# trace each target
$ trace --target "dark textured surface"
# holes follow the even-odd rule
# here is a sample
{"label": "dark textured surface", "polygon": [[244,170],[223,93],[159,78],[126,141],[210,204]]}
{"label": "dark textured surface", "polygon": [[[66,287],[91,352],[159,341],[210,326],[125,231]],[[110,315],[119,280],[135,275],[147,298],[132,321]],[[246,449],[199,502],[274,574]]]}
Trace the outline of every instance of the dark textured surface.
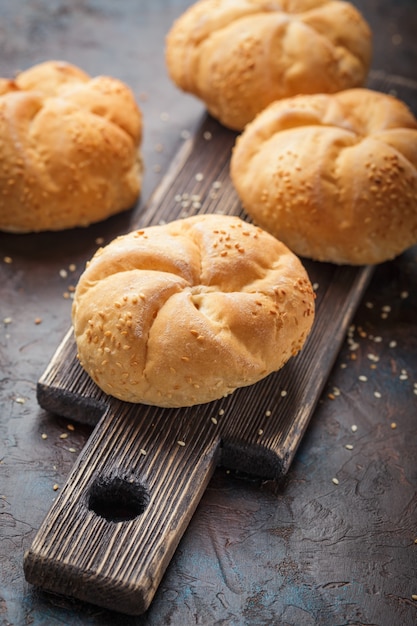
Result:
{"label": "dark textured surface", "polygon": [[[62,485],[91,430],[75,423],[75,430],[68,430],[68,421],[38,409],[35,392],[36,383],[69,325],[70,299],[64,297],[96,247],[97,237],[107,240],[128,229],[179,147],[183,130],[193,131],[200,119],[202,105],[171,86],[163,65],[163,39],[172,21],[189,2],[170,2],[37,0],[12,2],[0,1],[0,75],[6,76],[46,58],[62,58],[80,65],[92,74],[109,73],[131,84],[145,115],[145,160],[147,165],[142,200],[136,210],[85,230],[52,235],[26,236],[0,235],[0,624],[148,625],[229,624],[327,625],[364,624],[411,626],[417,622],[416,584],[417,548],[414,542],[417,535],[417,396],[414,391],[417,380],[417,253],[415,249],[378,268],[355,319],[355,331],[342,350],[315,415],[284,484],[262,482],[217,470],[169,567],[148,613],[133,619],[36,590],[23,580],[22,558],[54,499],[53,485]],[[372,71],[404,78],[414,86],[417,80],[417,14],[415,0],[365,0],[356,2],[372,25],[376,44]]]}

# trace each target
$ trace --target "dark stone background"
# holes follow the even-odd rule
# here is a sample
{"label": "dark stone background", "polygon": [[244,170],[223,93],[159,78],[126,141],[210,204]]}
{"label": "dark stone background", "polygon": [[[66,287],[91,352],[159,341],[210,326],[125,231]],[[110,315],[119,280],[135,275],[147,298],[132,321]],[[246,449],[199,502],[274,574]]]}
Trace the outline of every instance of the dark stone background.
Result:
{"label": "dark stone background", "polygon": [[[105,73],[126,81],[134,91],[145,116],[144,154],[146,169],[142,198],[134,210],[84,230],[26,236],[0,234],[0,625],[179,625],[206,624],[226,625],[333,626],[346,625],[411,626],[417,622],[417,577],[417,394],[417,277],[416,248],[378,268],[354,321],[355,329],[345,344],[291,470],[282,485],[217,470],[168,569],[149,611],[137,619],[36,590],[24,581],[22,559],[54,498],[53,484],[62,485],[90,432],[87,427],[74,424],[76,430],[68,431],[68,421],[43,412],[36,403],[35,385],[70,323],[70,290],[101,237],[106,241],[128,230],[162,177],[184,137],[184,131],[193,132],[204,110],[199,102],[177,90],[168,80],[163,59],[164,38],[173,20],[191,3],[185,1],[91,0],[0,0],[0,75],[9,76],[39,61],[55,58],[73,62],[94,75]],[[415,0],[357,0],[374,33],[373,73],[394,77],[412,91],[417,88],[417,6]],[[417,114],[417,98],[409,103]],[[329,398],[335,387],[341,394]]]}

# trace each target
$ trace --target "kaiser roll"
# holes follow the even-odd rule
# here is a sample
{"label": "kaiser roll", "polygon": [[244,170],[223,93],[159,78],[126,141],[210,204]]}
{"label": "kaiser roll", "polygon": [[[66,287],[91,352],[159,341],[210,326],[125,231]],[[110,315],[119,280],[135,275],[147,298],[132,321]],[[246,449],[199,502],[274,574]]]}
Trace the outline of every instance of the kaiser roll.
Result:
{"label": "kaiser roll", "polygon": [[237,217],[210,214],[196,216],[136,231],[117,238],[96,253],[88,264],[77,285],[73,305],[73,324],[80,363],[103,391],[122,400],[166,407],[180,407],[209,402],[231,393],[237,388],[252,384],[278,369],[301,349],[312,325],[314,316],[314,295],[306,272],[297,257],[271,235]]}
{"label": "kaiser roll", "polygon": [[330,93],[349,88],[363,86],[368,73],[371,55],[371,32],[362,15],[348,2],[335,0],[201,0],[189,8],[172,26],[166,40],[166,62],[170,76],[179,88],[196,96],[204,102],[209,112],[224,125],[239,131],[272,101],[302,93]]}
{"label": "kaiser roll", "polygon": [[92,78],[75,66],[63,62],[47,61],[18,74],[14,80],[0,79],[0,230],[21,233],[35,231],[58,230],[87,225],[132,207],[140,193],[141,183],[141,158],[138,152],[142,131],[142,115],[129,88],[114,78],[103,76]]}
{"label": "kaiser roll", "polygon": [[236,141],[231,160],[231,177],[244,207],[255,222],[281,240],[299,256],[341,264],[363,265],[379,263],[393,258],[417,242],[417,121],[406,105],[394,97],[366,89],[352,89],[336,94],[301,96],[275,102],[268,107],[250,124]]}

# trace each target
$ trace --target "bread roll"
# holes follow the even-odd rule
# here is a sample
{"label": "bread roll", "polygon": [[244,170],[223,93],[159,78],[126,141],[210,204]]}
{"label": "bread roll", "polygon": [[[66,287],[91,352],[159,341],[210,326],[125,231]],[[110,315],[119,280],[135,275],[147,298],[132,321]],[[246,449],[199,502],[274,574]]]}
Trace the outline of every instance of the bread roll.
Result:
{"label": "bread roll", "polygon": [[142,168],[139,150],[142,133],[142,116],[130,90],[125,84],[113,78],[102,76],[91,78],[79,68],[63,62],[47,61],[18,74],[15,80],[0,79],[0,230],[19,233],[35,231],[56,230],[88,225],[133,206],[140,192]]}
{"label": "bread roll", "polygon": [[262,230],[235,217],[208,214],[196,216],[136,231],[117,238],[94,256],[79,280],[73,304],[73,325],[80,363],[103,391],[124,401],[167,407],[180,407],[204,403],[226,396],[237,388],[252,384],[278,369],[301,349],[314,319],[314,295],[307,275],[299,260],[284,245]]}
{"label": "bread roll", "polygon": [[236,141],[231,160],[231,177],[244,207],[255,222],[281,240],[298,255],[321,261],[353,265],[376,264],[393,258],[417,242],[417,121],[406,105],[394,97],[366,89],[354,89],[331,95],[300,96],[273,103],[256,118]]}
{"label": "bread roll", "polygon": [[371,33],[368,25],[359,12],[348,2],[336,0],[201,0],[189,8],[173,25],[166,39],[166,62],[170,76],[179,88],[196,96],[204,102],[209,112],[224,125],[239,131],[272,101],[299,94],[332,93],[344,89],[363,86],[368,73],[371,55]]}

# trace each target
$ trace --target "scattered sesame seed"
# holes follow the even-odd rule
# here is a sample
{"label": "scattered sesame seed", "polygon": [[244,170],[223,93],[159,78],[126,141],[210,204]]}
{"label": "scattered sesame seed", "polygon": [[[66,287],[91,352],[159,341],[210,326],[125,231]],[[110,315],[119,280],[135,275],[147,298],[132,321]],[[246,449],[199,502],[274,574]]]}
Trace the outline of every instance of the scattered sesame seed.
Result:
{"label": "scattered sesame seed", "polygon": [[400,297],[401,299],[405,299],[409,297],[409,292],[407,291],[403,291],[400,293]]}
{"label": "scattered sesame seed", "polygon": [[264,433],[263,429],[259,429],[257,434],[260,435],[262,435]]}
{"label": "scattered sesame seed", "polygon": [[211,420],[213,424],[217,424],[218,422],[216,418],[215,417],[211,417]]}
{"label": "scattered sesame seed", "polygon": [[66,278],[68,275],[67,271],[65,269],[61,269],[59,272],[60,277],[62,278]]}
{"label": "scattered sesame seed", "polygon": [[266,418],[267,417],[270,417],[272,413],[271,410],[267,410],[265,413]]}
{"label": "scattered sesame seed", "polygon": [[10,324],[12,322],[12,318],[11,317],[7,317],[3,319],[3,323],[6,325]]}
{"label": "scattered sesame seed", "polygon": [[204,177],[203,173],[200,172],[195,175],[195,180],[199,182],[203,180],[204,178]]}
{"label": "scattered sesame seed", "polygon": [[282,396],[280,397],[285,397],[287,395],[287,391],[286,390],[282,390],[280,394]]}
{"label": "scattered sesame seed", "polygon": [[351,428],[352,432],[356,432],[358,427],[356,426],[358,425],[352,425]]}
{"label": "scattered sesame seed", "polygon": [[205,131],[203,134],[203,138],[208,141],[212,139],[212,133],[209,131]]}
{"label": "scattered sesame seed", "polygon": [[180,440],[176,442],[178,443],[177,444],[182,447],[184,447],[186,445],[184,441]]}
{"label": "scattered sesame seed", "polygon": [[42,433],[41,436],[42,439],[45,440],[47,439],[48,435],[46,433]]}
{"label": "scattered sesame seed", "polygon": [[102,245],[104,242],[104,238],[102,237],[97,237],[95,240],[96,245]]}
{"label": "scattered sesame seed", "polygon": [[181,131],[180,136],[183,139],[187,139],[189,138],[191,134],[189,130],[185,129]]}
{"label": "scattered sesame seed", "polygon": [[72,448],[68,448],[68,451],[72,453],[75,453],[76,451],[76,449],[71,447]]}
{"label": "scattered sesame seed", "polygon": [[382,396],[382,395],[379,391],[375,391],[374,393],[374,397],[377,398],[381,398]]}
{"label": "scattered sesame seed", "polygon": [[391,429],[396,429],[397,427],[397,423],[395,422],[391,422]]}
{"label": "scattered sesame seed", "polygon": [[56,491],[59,489],[59,485],[58,484],[54,484],[53,486],[53,490]]}
{"label": "scattered sesame seed", "polygon": [[34,320],[35,325],[38,325],[42,323],[42,319],[38,317]]}
{"label": "scattered sesame seed", "polygon": [[[359,347],[359,343],[352,340],[351,340],[347,343],[349,343],[349,349],[352,351],[357,350]],[[351,359],[352,358],[356,358],[357,357],[352,355]]]}
{"label": "scattered sesame seed", "polygon": [[316,282],[312,284],[312,287],[314,291],[317,291],[319,288],[319,283]]}
{"label": "scattered sesame seed", "polygon": [[417,546],[417,538],[414,539],[414,544],[416,544]]}
{"label": "scattered sesame seed", "polygon": [[10,256],[5,256],[3,259],[4,263],[9,264],[10,264],[14,261],[13,260]]}
{"label": "scattered sesame seed", "polygon": [[141,450],[140,448],[140,454],[144,456],[147,454],[146,450],[142,448]]}
{"label": "scattered sesame seed", "polygon": [[389,342],[389,347],[391,348],[395,348],[397,346],[397,342],[394,340],[393,340]]}
{"label": "scattered sesame seed", "polygon": [[360,375],[358,378],[358,380],[362,382],[366,382],[368,380],[367,376],[363,375]]}
{"label": "scattered sesame seed", "polygon": [[212,188],[215,189],[220,189],[222,185],[221,181],[220,181],[217,180],[212,183]]}
{"label": "scattered sesame seed", "polygon": [[73,263],[72,262],[69,266],[69,270],[72,272],[76,271],[76,265]]}
{"label": "scattered sesame seed", "polygon": [[59,437],[60,439],[64,439],[68,438],[68,433],[61,433]]}
{"label": "scattered sesame seed", "polygon": [[331,392],[330,394],[329,392],[328,397],[330,400],[334,400],[335,398],[335,397]]}
{"label": "scattered sesame seed", "polygon": [[381,336],[378,336],[374,337],[373,341],[376,343],[380,343],[382,342],[382,338]]}
{"label": "scattered sesame seed", "polygon": [[72,423],[68,423],[70,424],[67,424],[67,428],[68,430],[73,432],[74,430],[75,432],[75,427]]}
{"label": "scattered sesame seed", "polygon": [[353,450],[353,445],[351,444],[346,444],[345,447],[348,450]]}
{"label": "scattered sesame seed", "polygon": [[373,303],[368,301],[368,302],[365,303],[366,308],[371,309],[375,306],[374,305]]}
{"label": "scattered sesame seed", "polygon": [[224,409],[220,409],[218,413],[219,415],[220,416],[224,415],[225,412]]}
{"label": "scattered sesame seed", "polygon": [[25,404],[26,401],[25,398],[21,397],[16,397],[15,400],[16,403],[21,404]]}
{"label": "scattered sesame seed", "polygon": [[341,363],[340,367],[341,369],[345,369],[347,368],[347,364],[345,363]]}
{"label": "scattered sesame seed", "polygon": [[338,479],[334,477],[333,479],[332,477],[332,481],[334,483],[332,484],[339,485],[339,481]]}

